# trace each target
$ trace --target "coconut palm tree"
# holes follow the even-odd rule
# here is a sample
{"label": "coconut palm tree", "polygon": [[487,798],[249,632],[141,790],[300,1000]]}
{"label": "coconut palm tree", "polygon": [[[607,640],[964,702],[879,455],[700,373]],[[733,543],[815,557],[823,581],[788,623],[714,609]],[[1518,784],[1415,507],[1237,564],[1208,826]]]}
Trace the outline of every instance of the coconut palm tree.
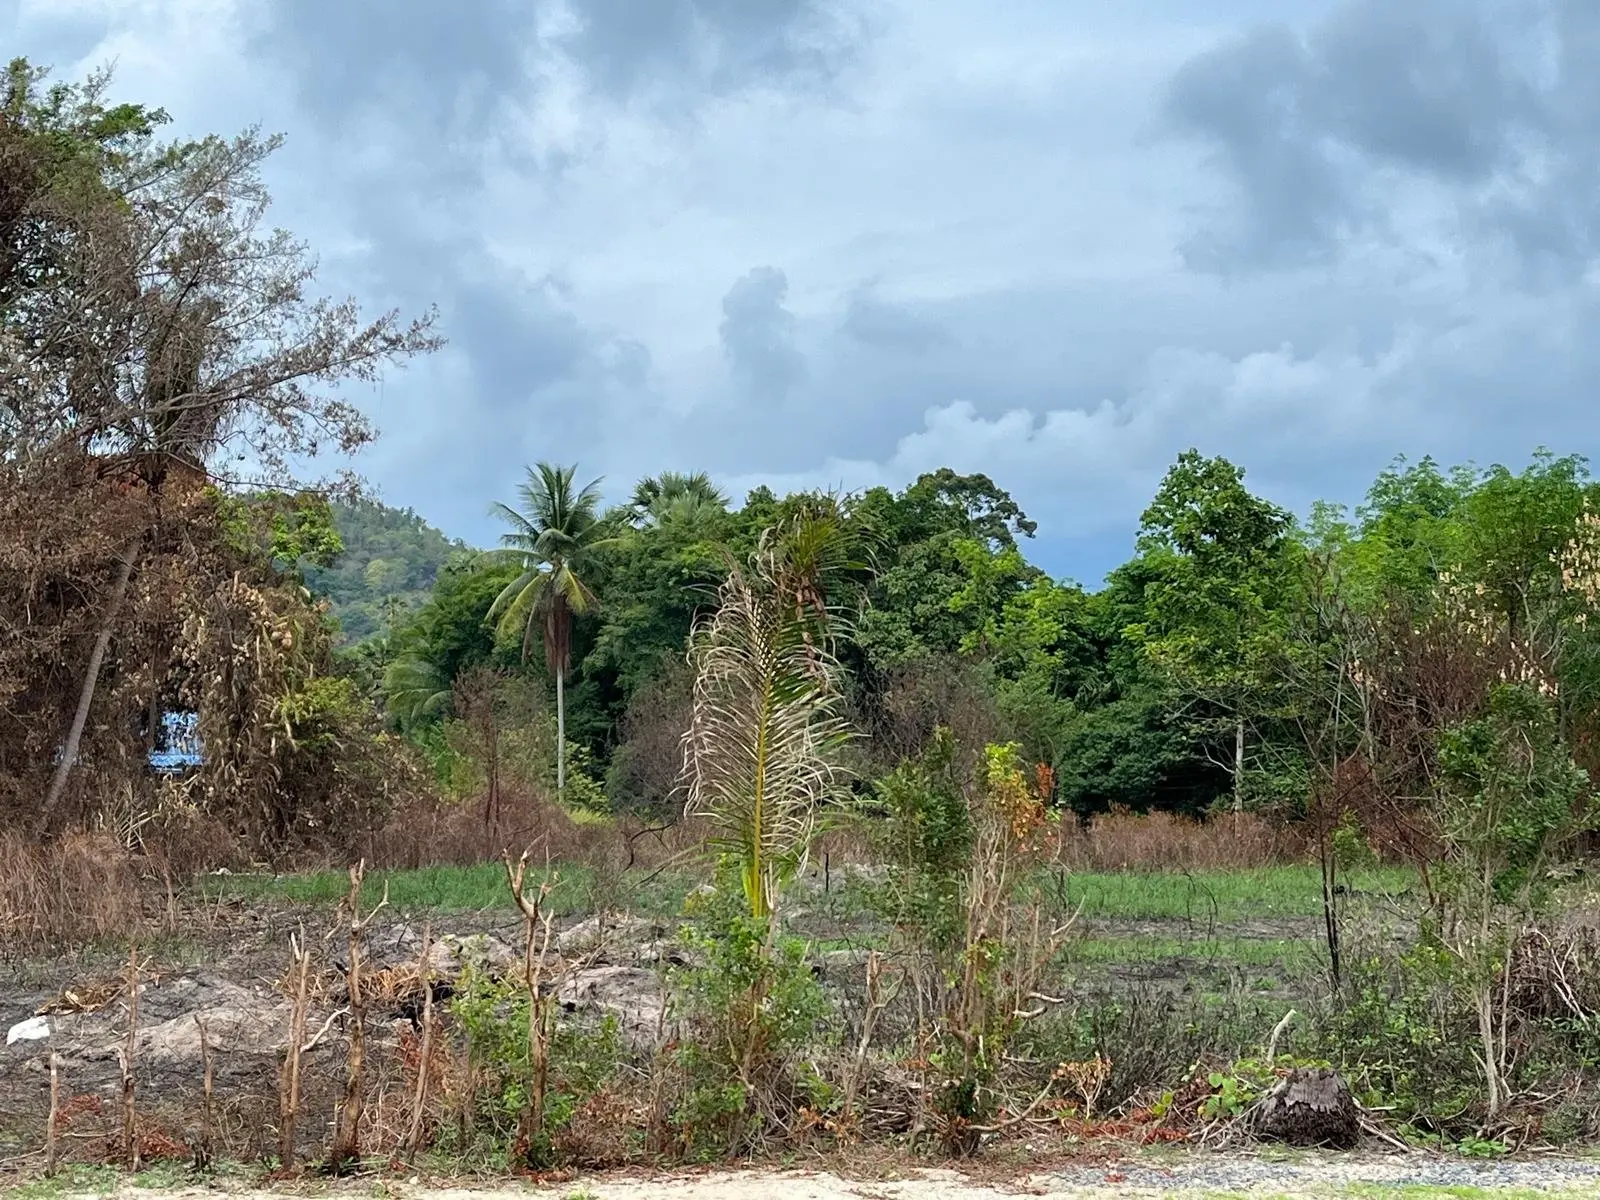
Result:
{"label": "coconut palm tree", "polygon": [[450,679],[438,665],[419,653],[407,652],[394,659],[385,667],[383,688],[388,711],[407,731],[446,712],[450,707],[452,696]]}
{"label": "coconut palm tree", "polygon": [[529,470],[519,490],[520,509],[497,503],[491,510],[512,528],[502,536],[503,553],[521,565],[523,571],[499,593],[490,610],[502,634],[521,633],[521,660],[527,662],[536,632],[542,634],[546,663],[555,680],[558,724],[557,749],[557,797],[565,797],[565,731],[564,686],[570,663],[573,619],[592,608],[597,600],[584,579],[594,551],[609,541],[609,527],[599,519],[600,479],[578,489],[574,482],[576,466],[559,467],[542,461]]}

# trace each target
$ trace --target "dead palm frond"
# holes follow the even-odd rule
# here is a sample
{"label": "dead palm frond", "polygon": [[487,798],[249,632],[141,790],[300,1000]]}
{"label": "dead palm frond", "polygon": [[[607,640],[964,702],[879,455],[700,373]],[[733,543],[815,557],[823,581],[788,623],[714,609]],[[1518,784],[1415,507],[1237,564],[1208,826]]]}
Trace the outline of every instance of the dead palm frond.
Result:
{"label": "dead palm frond", "polygon": [[801,863],[813,831],[818,807],[837,793],[845,778],[837,753],[851,733],[840,715],[839,664],[815,636],[816,627],[774,570],[771,555],[765,555],[748,571],[734,568],[721,589],[719,610],[697,628],[690,646],[695,673],[693,721],[683,740],[690,813],[706,817],[719,832],[715,843],[740,858],[743,888],[755,918],[770,916],[782,877]]}

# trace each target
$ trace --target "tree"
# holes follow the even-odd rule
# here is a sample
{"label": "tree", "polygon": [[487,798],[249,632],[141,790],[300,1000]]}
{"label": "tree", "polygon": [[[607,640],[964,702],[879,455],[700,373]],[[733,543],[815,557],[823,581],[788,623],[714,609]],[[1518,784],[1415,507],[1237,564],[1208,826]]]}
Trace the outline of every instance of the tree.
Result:
{"label": "tree", "polygon": [[683,741],[689,812],[707,817],[719,830],[719,844],[738,857],[743,888],[753,919],[770,919],[782,879],[798,862],[810,840],[818,807],[836,794],[843,780],[837,754],[850,735],[840,714],[839,667],[832,654],[827,628],[794,590],[795,577],[771,547],[773,538],[748,570],[735,566],[721,589],[717,611],[696,629],[690,653],[695,674],[692,724]]}
{"label": "tree", "polygon": [[702,472],[687,474],[669,471],[641,480],[636,486],[627,511],[628,520],[637,527],[657,526],[670,521],[698,522],[704,516],[725,513],[728,502],[726,494],[716,487],[709,476]]}
{"label": "tree", "polygon": [[1283,510],[1251,494],[1243,485],[1244,472],[1221,457],[1206,459],[1193,449],[1183,453],[1167,474],[1141,521],[1139,547],[1145,555],[1162,561],[1165,578],[1148,592],[1147,621],[1135,631],[1154,661],[1173,674],[1192,695],[1221,710],[1234,735],[1230,769],[1236,813],[1242,808],[1246,758],[1246,729],[1252,717],[1268,712],[1266,659],[1292,576],[1285,570],[1294,553],[1292,518]]}
{"label": "tree", "polygon": [[565,681],[570,668],[573,619],[594,607],[595,597],[584,578],[595,551],[609,539],[609,529],[599,520],[600,479],[578,489],[574,487],[575,466],[559,467],[542,461],[529,471],[520,489],[521,511],[499,503],[492,510],[513,527],[501,537],[509,558],[521,564],[522,572],[503,589],[490,608],[490,617],[498,616],[501,632],[520,633],[522,661],[528,658],[536,629],[542,633],[547,667],[555,678],[557,706],[557,793],[565,799]]}
{"label": "tree", "polygon": [[262,229],[269,200],[260,167],[280,142],[254,133],[163,146],[154,140],[163,112],[102,102],[108,77],[44,89],[44,75],[18,59],[9,68],[0,127],[0,217],[6,249],[0,265],[0,484],[47,507],[64,484],[112,480],[129,518],[109,557],[111,570],[81,591],[98,615],[70,724],[37,818],[48,826],[64,794],[134,575],[166,521],[207,518],[204,506],[162,505],[159,496],[171,477],[191,486],[205,479],[295,491],[298,464],[329,448],[348,454],[372,437],[364,416],[339,395],[339,384],[376,378],[383,367],[438,345],[427,318],[407,323],[392,313],[365,323],[353,302],[335,303],[308,296],[315,265],[306,247],[286,233]]}

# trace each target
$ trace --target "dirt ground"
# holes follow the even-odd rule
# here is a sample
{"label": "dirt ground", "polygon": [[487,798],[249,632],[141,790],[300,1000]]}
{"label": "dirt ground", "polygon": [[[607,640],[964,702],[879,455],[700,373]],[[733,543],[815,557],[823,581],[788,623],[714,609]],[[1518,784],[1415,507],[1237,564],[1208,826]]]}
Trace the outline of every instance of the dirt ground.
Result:
{"label": "dirt ground", "polygon": [[[1005,1200],[1016,1197],[1040,1197],[1049,1200],[1108,1200],[1113,1197],[1170,1197],[1190,1200],[1253,1197],[1315,1198],[1362,1197],[1366,1200],[1445,1198],[1591,1197],[1600,1193],[1600,1162],[1575,1159],[1543,1159],[1478,1163],[1422,1156],[1308,1156],[1276,1162],[1244,1155],[1190,1154],[1152,1162],[1135,1161],[1076,1167],[997,1182],[977,1180],[952,1171],[926,1170],[898,1179],[847,1178],[825,1172],[753,1170],[653,1176],[633,1173],[587,1178],[536,1187],[450,1187],[414,1180],[354,1182],[338,1190],[352,1196],[384,1196],[399,1200],[765,1200]],[[128,1186],[113,1193],[121,1200],[196,1200],[219,1195],[216,1188],[156,1191]],[[240,1191],[240,1197],[283,1194]]]}

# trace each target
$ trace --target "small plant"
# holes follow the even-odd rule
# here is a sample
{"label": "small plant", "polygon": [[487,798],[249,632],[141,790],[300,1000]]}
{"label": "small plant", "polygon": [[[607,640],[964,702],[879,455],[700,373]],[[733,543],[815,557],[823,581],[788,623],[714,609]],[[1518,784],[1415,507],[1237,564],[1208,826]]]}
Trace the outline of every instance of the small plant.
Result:
{"label": "small plant", "polygon": [[1295,1069],[1324,1068],[1331,1065],[1327,1061],[1280,1056],[1275,1060],[1243,1059],[1235,1062],[1228,1069],[1209,1072],[1205,1079],[1213,1090],[1200,1104],[1197,1113],[1204,1121],[1226,1120],[1240,1115],[1279,1077]]}
{"label": "small plant", "polygon": [[804,942],[777,933],[769,920],[751,917],[740,902],[735,865],[724,864],[722,889],[695,898],[688,911],[694,922],[683,929],[683,941],[704,955],[704,964],[681,973],[680,1010],[690,1032],[674,1056],[682,1087],[673,1114],[682,1152],[694,1157],[745,1150],[769,1127],[784,1124],[803,1107],[826,1112],[837,1106],[831,1089],[800,1060],[800,1051],[816,1046],[830,1014],[829,1002],[806,962]]}
{"label": "small plant", "polygon": [[536,1164],[547,1164],[553,1156],[552,1140],[568,1124],[577,1108],[613,1080],[622,1059],[616,1018],[608,1016],[597,1023],[555,1022],[551,1028],[541,1129],[530,1136],[526,1118],[530,1100],[529,993],[518,980],[497,979],[480,964],[468,960],[449,1004],[450,1013],[466,1044],[471,1085],[457,1102],[472,1105],[459,1126],[472,1130],[477,1145],[458,1144],[447,1147],[462,1155],[485,1151],[495,1164],[508,1164],[518,1158]]}

